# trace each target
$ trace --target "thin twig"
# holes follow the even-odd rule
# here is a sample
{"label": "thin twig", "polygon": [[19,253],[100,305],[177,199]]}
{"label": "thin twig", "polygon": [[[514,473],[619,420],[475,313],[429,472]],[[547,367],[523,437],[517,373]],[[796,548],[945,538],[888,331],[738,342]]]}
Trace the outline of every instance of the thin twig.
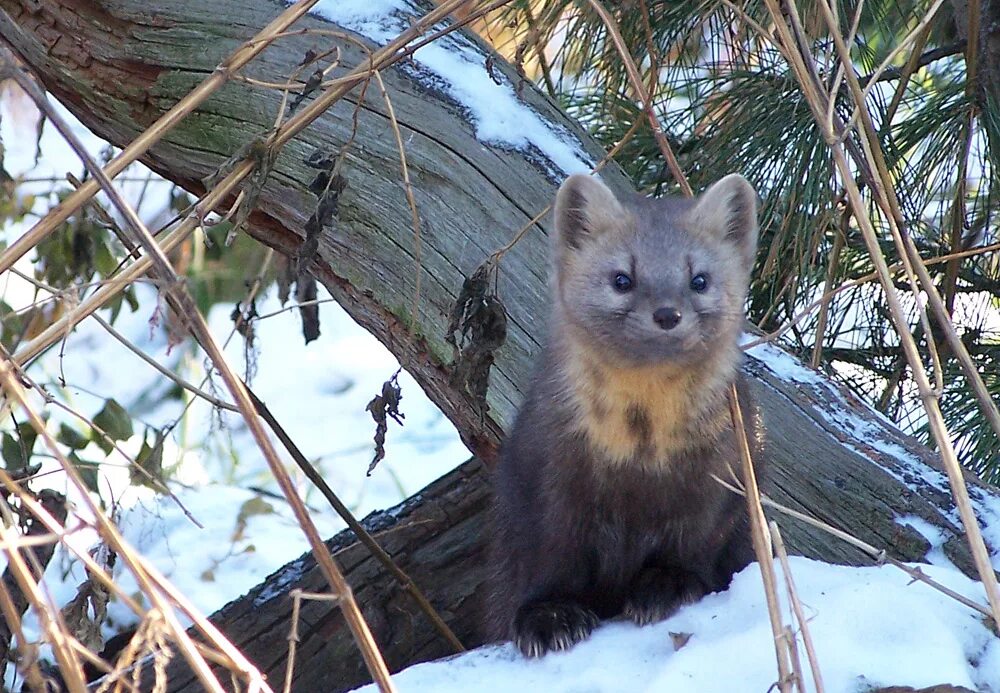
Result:
{"label": "thin twig", "polygon": [[[858,549],[870,557],[877,565],[888,564],[904,572],[914,580],[922,582],[936,590],[988,618],[992,616],[991,609],[972,600],[931,578],[918,568],[914,568],[888,555],[884,549],[880,549],[842,530],[802,512],[787,507],[762,494],[761,504],[831,535]],[[746,495],[744,490],[714,475],[712,476],[715,481],[731,491],[740,495]]]}
{"label": "thin twig", "polygon": [[[845,282],[838,287],[822,295],[804,308],[789,321],[776,330],[748,343],[741,345],[742,350],[750,349],[761,344],[772,342],[793,327],[797,325],[817,308],[828,302],[833,298],[843,292],[861,285],[879,280],[879,275],[876,271]],[[989,245],[927,259],[922,259],[921,264],[929,266],[945,262],[954,259],[965,258],[1000,250],[1000,242]],[[902,270],[901,263],[895,263],[888,268],[891,274]]]}
{"label": "thin twig", "polygon": [[[143,155],[185,117],[192,112],[215,92],[226,84],[231,74],[242,68],[270,45],[273,36],[281,32],[308,12],[318,0],[300,0],[283,12],[269,24],[220,63],[212,74],[135,139],[116,157],[107,164],[105,170],[109,177],[114,177]],[[93,177],[64,199],[56,209],[50,211],[42,220],[5,250],[0,256],[0,272],[6,271],[21,257],[54,231],[101,189],[98,183]]]}
{"label": "thin twig", "polygon": [[456,652],[462,652],[466,649],[451,629],[441,617],[420,589],[378,543],[328,485],[323,477],[307,459],[265,404],[247,386],[247,392],[259,415],[269,426],[276,437],[306,476],[317,488],[354,533],[358,539],[371,553],[394,577],[403,589],[408,592],[436,629]]}
{"label": "thin twig", "polygon": [[[5,580],[0,580],[0,612],[3,616],[8,631],[4,634],[9,635],[9,639],[3,643],[3,664],[0,664],[0,673],[4,673],[9,655],[9,650],[12,640],[16,638],[21,651],[17,663],[18,669],[25,673],[26,680],[33,690],[46,690],[37,659],[37,648],[30,648],[23,630],[21,603],[27,603],[24,599],[18,600],[11,594]],[[8,562],[8,570],[13,570],[14,566]]]}
{"label": "thin twig", "polygon": [[791,627],[786,624],[783,629],[783,637],[786,644],[789,655],[791,668],[791,682],[799,693],[805,693],[805,681],[798,651],[797,641]]}
{"label": "thin twig", "polygon": [[[947,57],[961,54],[966,48],[965,40],[942,46],[923,52],[921,47],[914,51],[904,68],[890,67],[870,73],[859,78],[860,83],[866,86],[873,81],[887,81],[899,79],[905,83],[908,78],[915,70]],[[929,23],[923,27],[923,34],[925,38],[933,25]]]}
{"label": "thin twig", "polygon": [[[0,540],[7,558],[8,570],[15,579],[20,593],[36,614],[51,646],[69,690],[83,690],[85,684],[80,663],[75,651],[68,643],[74,639],[65,623],[62,613],[50,594],[40,586],[41,574],[31,569],[20,549],[14,523],[5,518],[5,522],[0,522]],[[0,505],[5,515],[10,515],[10,510],[5,499],[0,495]]]}
{"label": "thin twig", "polygon": [[[507,244],[492,253],[490,259],[495,264],[521,240],[529,230],[533,227],[551,211],[553,205],[549,204],[518,230]],[[626,145],[638,130],[643,120],[637,119],[626,133],[596,165],[592,173],[596,173],[606,166]]]}
{"label": "thin twig", "polygon": [[[201,682],[208,690],[222,693],[222,688],[204,660],[199,654],[179,621],[169,608],[160,593],[149,580],[144,559],[125,543],[118,530],[92,498],[75,467],[64,455],[47,429],[44,422],[31,406],[23,389],[17,379],[11,363],[5,356],[0,361],[0,386],[8,397],[22,408],[39,437],[59,461],[66,475],[97,522],[101,536],[123,559],[132,571],[143,593],[148,596],[154,605],[164,610],[171,624],[176,642]],[[54,530],[39,512],[37,502],[33,508],[22,495],[21,502],[27,504],[38,519],[43,519],[50,530]],[[0,482],[12,482],[6,472],[0,471]],[[51,521],[51,516],[45,513]]]}
{"label": "thin twig", "polygon": [[[890,310],[928,418],[929,426],[938,446],[978,573],[983,583],[996,623],[1000,625],[1000,589],[969,496],[952,440],[942,415],[937,393],[931,386],[916,344],[908,330],[905,314],[891,283],[886,263],[854,177],[855,173],[835,133],[824,123],[819,123],[832,151],[871,257],[876,265]],[[1000,412],[992,401],[979,373],[952,324],[934,282],[919,260],[919,255],[910,237],[902,232],[902,218],[878,137],[864,103],[863,92],[852,69],[846,72],[850,90],[860,113],[861,143],[866,159],[866,171],[877,171],[880,180],[872,182],[878,204],[884,211],[896,246],[907,267],[907,274],[915,273],[944,334],[955,353],[984,413],[1000,436]],[[818,5],[829,26],[841,61],[851,63],[849,51],[832,24],[832,13],[827,0],[818,0]],[[765,0],[779,31],[784,34],[782,42],[786,47],[793,41],[775,0]],[[816,78],[808,76],[814,68],[800,61],[795,72],[801,85]],[[821,96],[814,91],[806,95],[815,114],[822,113]],[[929,347],[934,341],[927,339]]]}
{"label": "thin twig", "polygon": [[526,2],[524,9],[528,26],[528,35],[524,41],[531,43],[536,55],[545,85],[549,95],[553,99],[557,98],[557,91],[552,76],[548,60],[545,54],[545,45],[542,43],[537,21],[532,11],[531,4]]}
{"label": "thin twig", "polygon": [[766,520],[763,511],[747,437],[737,389],[734,383],[729,390],[729,407],[745,486],[749,492],[744,494],[746,499],[754,550],[758,561],[767,602],[768,612],[773,635],[779,677],[778,686],[781,693],[790,693],[790,666],[788,649],[783,637],[783,625],[780,613],[777,592],[777,581],[774,569],[772,551],[766,529]]}
{"label": "thin twig", "polygon": [[[963,124],[963,146],[959,155],[958,168],[956,172],[956,184],[950,212],[951,222],[950,249],[953,253],[962,249],[964,239],[967,207],[968,169],[974,134],[975,106],[970,104],[967,108]],[[943,284],[944,302],[949,316],[954,316],[954,303],[956,299],[959,261],[953,260],[947,264],[944,274]]]}
{"label": "thin twig", "polygon": [[[268,149],[277,149],[281,147],[357,85],[366,82],[373,69],[383,69],[406,57],[425,42],[415,40],[444,18],[452,11],[470,0],[448,0],[418,19],[395,39],[373,53],[369,63],[357,67],[333,87],[323,92],[284,123],[279,130],[269,136],[263,146]],[[149,270],[153,260],[146,256],[136,260],[73,310],[50,325],[30,342],[24,345],[15,353],[14,358],[22,365],[34,358],[60,338],[65,331],[95,311],[112,298],[125,286]],[[160,246],[164,252],[169,252],[182,243],[210,212],[218,207],[256,167],[255,160],[247,159],[238,165],[199,200],[190,216],[161,239]],[[454,29],[433,32],[435,36]],[[511,0],[502,0],[497,7]]]}
{"label": "thin twig", "polygon": [[410,179],[406,156],[405,148],[393,105],[379,71],[373,69],[373,74],[378,84],[384,101],[399,153],[405,194],[411,213],[411,222],[413,227],[414,239],[415,287],[411,310],[410,329],[411,333],[415,330],[419,322],[419,308],[422,270],[421,263],[421,230],[420,217],[417,207]]}
{"label": "thin twig", "polygon": [[606,27],[626,69],[628,77],[632,87],[636,92],[647,116],[655,140],[674,178],[684,195],[688,197],[693,196],[693,191],[682,170],[652,108],[652,103],[648,92],[621,34],[616,21],[598,0],[587,0],[591,6],[599,16]]}
{"label": "thin twig", "polygon": [[161,364],[137,347],[132,343],[99,315],[95,313],[91,317],[114,338],[135,355],[180,387],[203,399],[210,404],[221,409],[233,412],[238,412],[237,406],[220,399],[191,383]]}
{"label": "thin twig", "polygon": [[290,591],[289,596],[293,599],[293,604],[288,637],[288,653],[286,661],[286,669],[283,689],[283,693],[291,693],[295,662],[297,651],[297,646],[300,640],[298,631],[301,606],[301,600],[306,599],[321,601],[338,601],[337,596],[326,593],[307,592],[297,588]]}
{"label": "thin twig", "polygon": [[818,660],[808,626],[808,620],[805,616],[797,591],[791,571],[785,546],[776,522],[771,521],[769,525],[772,544],[781,566],[790,603],[801,633],[811,671],[815,693],[824,693],[824,687]]}
{"label": "thin twig", "polygon": [[[185,285],[180,279],[166,255],[134,210],[123,198],[100,167],[83,147],[60,115],[48,106],[47,102],[36,98],[36,102],[74,150],[124,220],[134,239],[151,258],[155,275],[163,284],[163,290],[187,329],[205,351],[224,381],[306,537],[319,566],[334,593],[340,597],[342,611],[363,656],[367,667],[383,693],[394,690],[386,665],[350,588],[339,568],[330,555],[284,466],[255,413],[242,381],[234,374]],[[218,684],[201,657],[182,641],[182,647],[205,685],[215,688]],[[21,84],[28,92],[32,84]],[[164,615],[169,619],[173,617],[168,609]]]}

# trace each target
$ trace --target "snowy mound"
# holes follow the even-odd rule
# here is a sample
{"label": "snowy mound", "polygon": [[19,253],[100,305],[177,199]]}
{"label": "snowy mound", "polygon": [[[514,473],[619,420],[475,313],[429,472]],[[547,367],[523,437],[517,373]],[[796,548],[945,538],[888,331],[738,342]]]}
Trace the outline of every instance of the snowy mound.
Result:
{"label": "snowy mound", "polygon": [[[413,666],[393,677],[400,693],[433,691],[437,693],[557,691],[593,693],[631,691],[723,693],[768,691],[777,676],[771,631],[758,566],[753,563],[736,576],[728,592],[710,595],[660,624],[640,628],[622,621],[603,626],[589,639],[568,652],[551,654],[539,660],[526,660],[510,644],[487,647],[445,660]],[[1000,640],[989,631],[977,613],[923,583],[911,583],[909,576],[892,567],[851,568],[791,557],[791,569],[807,618],[827,693],[852,693],[890,685],[925,687],[944,682],[984,692],[1000,692]],[[954,569],[921,565],[923,572],[971,599],[986,604],[981,586]],[[808,690],[815,690],[800,637],[799,650]],[[782,612],[786,623],[793,622],[783,594]],[[375,693],[374,685],[357,690]]]}

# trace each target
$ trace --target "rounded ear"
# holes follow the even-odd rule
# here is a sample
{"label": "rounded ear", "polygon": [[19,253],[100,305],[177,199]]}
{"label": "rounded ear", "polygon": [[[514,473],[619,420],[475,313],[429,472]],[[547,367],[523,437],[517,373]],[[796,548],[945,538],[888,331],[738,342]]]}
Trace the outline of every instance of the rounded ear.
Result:
{"label": "rounded ear", "polygon": [[694,207],[688,214],[688,223],[693,233],[702,234],[733,243],[737,245],[747,262],[752,263],[755,257],[758,235],[757,208],[757,195],[753,188],[744,177],[738,174],[729,174],[711,186],[699,196]]}
{"label": "rounded ear", "polygon": [[560,249],[577,249],[590,237],[594,237],[620,225],[625,217],[623,209],[612,191],[597,178],[583,174],[575,174],[566,179],[560,187],[556,197],[555,208],[555,223],[557,244]]}

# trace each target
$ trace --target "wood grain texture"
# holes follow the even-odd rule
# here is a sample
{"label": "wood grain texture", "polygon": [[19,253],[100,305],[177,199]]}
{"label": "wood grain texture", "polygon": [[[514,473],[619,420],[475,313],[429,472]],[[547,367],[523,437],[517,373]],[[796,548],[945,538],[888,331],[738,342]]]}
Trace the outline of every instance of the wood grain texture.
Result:
{"label": "wood grain texture", "polygon": [[[357,89],[281,151],[252,218],[251,233],[265,244],[293,256],[304,238],[303,225],[317,203],[307,186],[316,173],[302,162],[313,152],[335,153],[351,139],[356,108],[358,125],[343,172],[348,182],[334,227],[323,233],[313,272],[350,314],[389,347],[452,421],[478,458],[431,485],[397,510],[368,518],[368,525],[427,594],[466,645],[477,645],[489,481],[487,471],[503,428],[510,423],[546,325],[548,217],[543,219],[501,261],[498,290],[509,316],[508,337],[490,374],[489,415],[482,420],[468,395],[449,384],[451,349],[444,339],[450,312],[465,278],[552,200],[560,177],[539,153],[506,149],[479,142],[468,113],[410,64],[383,74],[399,120],[423,227],[420,314],[410,316],[415,279],[414,238],[391,127],[376,87],[369,88],[360,107]],[[0,35],[39,74],[48,89],[94,132],[121,147],[214,69],[218,62],[282,10],[275,1],[101,0],[0,0]],[[942,530],[946,554],[968,573],[972,566],[935,456],[831,384],[796,381],[752,358],[745,366],[768,426],[767,453],[771,477],[764,490],[791,508],[808,512],[906,560],[921,560],[931,547],[926,538],[897,519],[915,515]],[[215,95],[147,155],[146,164],[195,193],[205,190],[201,180],[272,125],[280,97],[276,93],[233,82]],[[354,588],[392,669],[448,653],[445,644],[381,567],[345,533],[329,542]],[[323,590],[323,581],[308,555],[283,568],[263,584],[212,617],[277,686],[283,678],[291,609],[289,589]],[[304,606],[295,690],[344,690],[367,679],[362,662],[335,605],[312,601]],[[778,518],[790,550],[844,564],[867,562],[858,551],[800,523]],[[308,49],[328,45],[315,36],[290,36],[270,48],[246,71],[251,77],[284,80]],[[577,141],[588,158],[599,161],[604,152],[547,98],[527,84],[517,85],[526,104]],[[196,690],[198,683],[177,664],[171,670],[171,690]],[[364,52],[341,40],[343,63],[334,77],[364,60]],[[602,178],[616,190],[628,188],[622,172],[611,166]],[[996,490],[976,483],[972,493],[977,502],[996,495]],[[494,67],[517,86],[516,73],[495,56]],[[319,18],[307,17],[302,26],[336,28]],[[489,55],[476,39],[465,37],[466,45]],[[985,521],[1000,522],[978,502]],[[295,414],[277,411],[279,420]]]}

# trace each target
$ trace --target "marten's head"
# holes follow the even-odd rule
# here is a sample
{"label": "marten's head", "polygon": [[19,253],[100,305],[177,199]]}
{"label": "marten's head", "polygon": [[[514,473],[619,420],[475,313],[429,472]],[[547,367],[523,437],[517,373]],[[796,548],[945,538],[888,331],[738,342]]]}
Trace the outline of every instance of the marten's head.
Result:
{"label": "marten's head", "polygon": [[743,324],[743,308],[758,237],[756,193],[743,176],[730,174],[696,198],[648,198],[636,195],[620,201],[598,178],[574,174],[561,185],[555,204],[556,235],[554,244],[556,301],[569,327],[600,354],[623,366],[694,362],[717,349],[720,343],[734,343]]}

